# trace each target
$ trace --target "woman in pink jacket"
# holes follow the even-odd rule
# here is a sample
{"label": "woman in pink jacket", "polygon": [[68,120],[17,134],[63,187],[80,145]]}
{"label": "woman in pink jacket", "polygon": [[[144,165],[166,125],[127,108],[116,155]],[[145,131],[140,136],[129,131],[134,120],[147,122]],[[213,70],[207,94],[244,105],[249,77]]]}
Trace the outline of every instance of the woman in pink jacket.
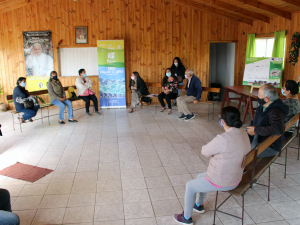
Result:
{"label": "woman in pink jacket", "polygon": [[218,135],[210,142],[202,147],[202,154],[207,157],[211,157],[207,171],[198,175],[196,179],[188,181],[186,185],[185,196],[185,203],[184,212],[181,214],[174,214],[174,220],[182,224],[192,224],[192,212],[193,210],[199,213],[204,213],[205,211],[203,205],[205,197],[207,192],[216,191],[228,191],[233,189],[238,186],[242,178],[243,172],[243,168],[241,168],[243,158],[251,149],[250,141],[245,129],[241,128],[243,123],[240,119],[240,113],[238,109],[231,106],[227,106],[222,109],[221,114],[221,118],[219,122],[220,126],[226,131],[222,134]]}

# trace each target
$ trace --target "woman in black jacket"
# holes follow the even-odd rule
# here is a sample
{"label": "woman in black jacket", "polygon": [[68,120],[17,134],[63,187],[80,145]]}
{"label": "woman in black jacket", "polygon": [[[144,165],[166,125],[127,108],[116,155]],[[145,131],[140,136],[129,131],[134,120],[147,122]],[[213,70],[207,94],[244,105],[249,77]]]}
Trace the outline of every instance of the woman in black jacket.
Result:
{"label": "woman in black jacket", "polygon": [[185,72],[186,70],[179,57],[175,57],[173,61],[173,63],[171,67],[172,71],[175,75],[177,77],[178,81],[179,84],[182,85],[182,83],[185,78]]}
{"label": "woman in black jacket", "polygon": [[131,106],[131,110],[130,108],[129,113],[133,113],[133,109],[138,103],[141,108],[142,106],[142,102],[141,104],[140,98],[142,95],[146,95],[149,94],[148,89],[145,82],[144,81],[140,76],[138,72],[133,72],[129,83],[129,87],[132,91]]}

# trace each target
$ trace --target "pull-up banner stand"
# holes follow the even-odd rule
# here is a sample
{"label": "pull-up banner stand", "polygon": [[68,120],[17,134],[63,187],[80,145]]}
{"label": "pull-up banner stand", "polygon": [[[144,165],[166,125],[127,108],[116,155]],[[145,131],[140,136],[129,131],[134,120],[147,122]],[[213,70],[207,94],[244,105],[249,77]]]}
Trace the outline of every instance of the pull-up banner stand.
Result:
{"label": "pull-up banner stand", "polygon": [[100,108],[126,108],[126,97],[125,80],[124,45],[124,40],[97,40],[98,64],[99,83],[100,101]]}
{"label": "pull-up banner stand", "polygon": [[248,85],[258,87],[268,83],[272,84],[273,86],[277,88],[281,88],[282,84],[281,82],[282,78],[283,60],[282,58],[263,58],[258,57],[254,58],[247,58],[246,61],[243,81],[243,85]]}

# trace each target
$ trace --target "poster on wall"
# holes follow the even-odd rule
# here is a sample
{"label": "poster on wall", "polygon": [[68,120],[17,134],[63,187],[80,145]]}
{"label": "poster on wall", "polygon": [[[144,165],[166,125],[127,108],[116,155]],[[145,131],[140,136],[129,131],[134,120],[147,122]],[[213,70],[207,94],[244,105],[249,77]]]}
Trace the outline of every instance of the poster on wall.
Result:
{"label": "poster on wall", "polygon": [[126,97],[125,80],[124,45],[124,40],[97,40],[98,64],[99,83],[100,101],[100,108],[126,108]]}
{"label": "poster on wall", "polygon": [[257,57],[255,58],[247,58],[246,61],[243,81],[243,85],[250,85],[261,86],[267,83],[271,83],[274,87],[281,88],[282,71],[283,67],[283,58],[269,58]]}
{"label": "poster on wall", "polygon": [[35,32],[23,32],[23,40],[24,50],[25,62],[27,89],[29,91],[35,91],[48,89],[46,84],[50,76],[50,72],[54,70],[53,54],[52,37],[52,31],[37,31]]}

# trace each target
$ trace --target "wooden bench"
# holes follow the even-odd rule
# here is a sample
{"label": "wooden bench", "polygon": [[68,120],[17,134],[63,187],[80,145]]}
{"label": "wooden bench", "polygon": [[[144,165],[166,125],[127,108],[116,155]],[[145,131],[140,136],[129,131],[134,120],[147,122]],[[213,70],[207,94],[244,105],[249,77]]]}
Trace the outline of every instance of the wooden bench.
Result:
{"label": "wooden bench", "polygon": [[[234,189],[226,193],[231,194],[217,207],[218,190],[216,194],[216,199],[214,213],[214,220],[213,224],[215,224],[215,220],[216,212],[220,212],[237,218],[242,219],[242,225],[244,222],[244,196],[248,189],[253,187],[253,183],[264,186],[268,187],[268,202],[270,199],[270,175],[271,177],[270,168],[271,164],[278,158],[280,152],[274,156],[270,157],[262,158],[256,158],[260,154],[281,136],[271,135],[265,141],[261,143],[248,153],[244,158],[241,167],[243,168],[247,168],[244,173],[241,181],[238,186]],[[233,195],[238,196],[242,196],[242,217],[239,217],[226,212],[220,211],[219,208]],[[258,178],[268,169],[268,185],[257,183]],[[299,119],[300,113],[299,113],[289,121],[286,124],[285,130],[287,130]],[[281,151],[286,148],[288,144],[293,140],[291,139],[286,140],[282,145]],[[294,136],[292,137],[296,136],[296,131]]]}
{"label": "wooden bench", "polygon": [[[33,121],[41,119],[42,123],[44,118],[48,118],[48,123],[50,126],[50,119],[49,121],[50,116],[54,116],[59,114],[55,114],[49,115],[49,107],[54,105],[50,104],[52,103],[46,103],[44,104],[40,104],[41,117],[37,119],[36,119]],[[18,124],[19,124],[21,132],[22,132],[21,122],[18,119],[18,123],[16,123],[14,119],[14,115],[17,114],[19,118],[21,112],[14,110],[15,111],[11,111],[12,115],[13,123],[13,128],[15,131],[15,124]],[[27,93],[30,95],[34,95],[35,96],[48,94],[48,90],[42,90],[40,91],[36,91]],[[45,109],[43,108],[47,108],[47,116],[43,116],[42,113],[42,109]],[[13,95],[7,95],[6,98],[8,101],[13,100]],[[76,86],[67,86],[62,88],[66,91],[70,88],[68,87],[74,87],[72,88],[76,89]],[[80,98],[73,98],[69,99],[71,102],[81,100]],[[73,111],[78,110],[83,108],[85,107],[82,107],[80,108],[74,110],[73,108]]]}
{"label": "wooden bench", "polygon": [[[208,109],[208,114],[207,112],[208,118],[208,122],[209,120],[209,115],[212,114],[213,114],[213,118],[214,120],[214,104],[218,102],[216,101],[208,101],[208,94],[207,97],[205,101],[200,101],[197,103],[204,104],[202,103],[209,104]],[[221,88],[206,87],[202,87],[203,92],[220,93]],[[146,85],[148,88],[149,90],[149,87],[154,87],[162,89],[161,88],[161,83],[146,83]],[[157,110],[157,106],[158,94],[151,94],[147,95],[143,95],[140,97],[156,97],[156,105],[155,114]],[[184,85],[180,85],[179,84],[178,89],[184,89],[185,87]],[[210,108],[211,104],[213,107],[213,111],[211,114],[210,112]],[[171,100],[175,100],[177,99],[173,99]]]}

